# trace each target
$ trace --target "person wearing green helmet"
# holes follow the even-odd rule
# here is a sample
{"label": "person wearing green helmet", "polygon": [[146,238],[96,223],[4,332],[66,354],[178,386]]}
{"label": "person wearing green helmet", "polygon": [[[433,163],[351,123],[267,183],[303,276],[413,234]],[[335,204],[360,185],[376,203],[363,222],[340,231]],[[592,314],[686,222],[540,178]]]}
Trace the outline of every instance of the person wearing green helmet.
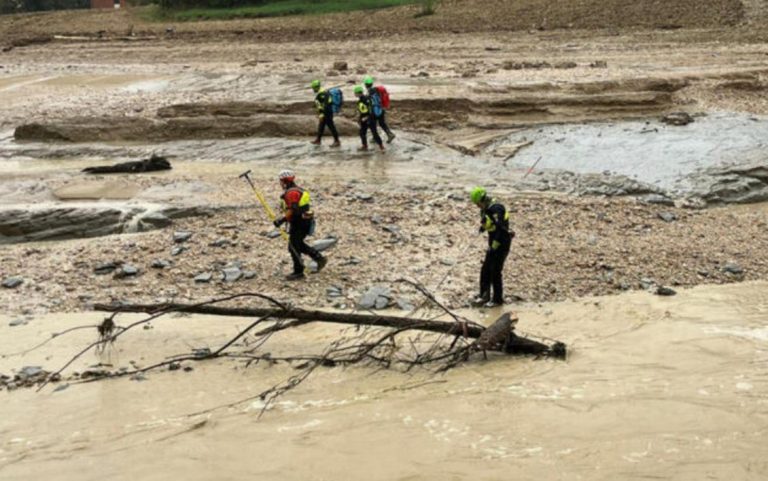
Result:
{"label": "person wearing green helmet", "polygon": [[516,234],[510,229],[509,218],[509,213],[503,205],[489,196],[485,188],[481,187],[474,187],[470,194],[470,200],[481,210],[481,223],[479,233],[488,232],[488,246],[480,275],[480,294],[471,302],[475,305],[485,305],[485,307],[493,307],[503,304],[504,300],[503,293],[503,267],[510,250],[512,240]]}
{"label": "person wearing green helmet", "polygon": [[357,110],[359,115],[360,135],[362,145],[359,150],[364,151],[368,151],[368,144],[367,135],[369,128],[375,142],[381,151],[385,151],[382,140],[376,128],[376,122],[372,114],[372,107],[369,96],[365,95],[365,89],[359,85],[354,87],[354,92],[357,98]]}
{"label": "person wearing green helmet", "polygon": [[310,85],[315,95],[315,104],[319,117],[318,129],[316,139],[311,143],[319,146],[326,127],[328,127],[334,139],[334,143],[330,147],[340,147],[340,142],[338,132],[334,124],[333,103],[332,97],[328,91],[322,87],[320,80],[313,80]]}
{"label": "person wearing green helmet", "polygon": [[389,108],[389,94],[384,86],[374,86],[374,79],[369,74],[362,79],[371,102],[374,119],[374,123],[378,124],[386,134],[388,138],[387,143],[391,143],[395,139],[396,135],[390,129],[386,122],[386,109]]}

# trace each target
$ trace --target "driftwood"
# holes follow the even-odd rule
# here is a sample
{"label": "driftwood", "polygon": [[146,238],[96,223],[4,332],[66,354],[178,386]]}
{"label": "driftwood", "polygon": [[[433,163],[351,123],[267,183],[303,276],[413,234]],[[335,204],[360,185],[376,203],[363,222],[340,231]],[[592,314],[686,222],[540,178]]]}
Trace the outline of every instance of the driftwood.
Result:
{"label": "driftwood", "polygon": [[[488,328],[468,320],[450,311],[420,284],[406,280],[399,280],[414,288],[452,320],[446,321],[361,313],[347,313],[300,309],[285,304],[269,296],[258,293],[242,293],[192,304],[96,304],[96,310],[112,312],[97,328],[98,338],[81,349],[56,371],[34,380],[40,391],[50,382],[66,381],[71,384],[95,382],[116,377],[141,376],[146,372],[160,369],[179,370],[183,364],[225,358],[244,363],[248,366],[260,363],[288,365],[299,371],[256,395],[187,415],[192,416],[234,406],[259,399],[263,402],[262,414],[279,397],[300,385],[317,368],[344,365],[367,365],[382,369],[397,369],[405,372],[418,367],[432,373],[443,372],[467,361],[474,353],[496,352],[506,354],[564,358],[566,353],[565,345],[559,342],[549,344],[517,335],[514,330],[517,318],[507,312]],[[146,366],[92,373],[64,375],[65,370],[87,353],[107,349],[125,333],[176,312],[253,318],[251,322],[217,348],[200,348],[168,357]],[[318,353],[281,355],[266,349],[265,345],[275,336],[300,326],[315,322],[325,322],[351,326],[340,331],[337,337]],[[120,326],[115,318],[125,312],[147,313],[146,317]],[[222,306],[222,303],[235,302],[249,302],[249,307]],[[251,302],[266,302],[267,307],[250,307]],[[79,326],[71,329],[91,328],[95,326]],[[45,342],[30,349],[42,348]],[[317,349],[316,345],[306,349]]]}
{"label": "driftwood", "polygon": [[164,157],[153,154],[150,158],[139,161],[135,161],[120,163],[109,166],[103,166],[89,167],[82,170],[82,172],[92,174],[127,173],[140,173],[154,171],[169,170],[172,168],[170,162]]}
{"label": "driftwood", "polygon": [[472,322],[453,322],[371,314],[343,313],[293,308],[280,309],[266,308],[247,308],[225,307],[209,305],[161,304],[95,304],[95,310],[111,312],[135,312],[151,314],[164,311],[168,311],[225,316],[285,319],[292,319],[308,322],[322,322],[393,328],[393,329],[423,331],[476,339],[474,349],[480,351],[496,351],[508,354],[515,354],[549,356],[561,358],[565,357],[565,346],[561,343],[547,344],[516,335],[514,329],[517,319],[506,313],[488,328]]}

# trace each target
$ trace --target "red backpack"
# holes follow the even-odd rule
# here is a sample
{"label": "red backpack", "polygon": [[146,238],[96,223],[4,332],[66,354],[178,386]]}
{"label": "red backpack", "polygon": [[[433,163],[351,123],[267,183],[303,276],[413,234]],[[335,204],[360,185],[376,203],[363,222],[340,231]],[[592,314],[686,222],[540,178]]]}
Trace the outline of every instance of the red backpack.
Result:
{"label": "red backpack", "polygon": [[379,94],[381,100],[381,104],[384,109],[390,109],[390,97],[388,92],[384,86],[379,85],[375,87],[375,88]]}

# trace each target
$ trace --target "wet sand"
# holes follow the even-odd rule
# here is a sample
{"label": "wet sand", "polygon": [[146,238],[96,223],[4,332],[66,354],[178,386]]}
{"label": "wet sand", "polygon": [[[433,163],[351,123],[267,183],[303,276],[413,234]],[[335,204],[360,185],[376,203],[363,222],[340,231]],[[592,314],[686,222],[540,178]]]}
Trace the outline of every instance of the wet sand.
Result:
{"label": "wet sand", "polygon": [[[555,334],[571,348],[567,362],[496,358],[479,360],[440,376],[419,370],[409,375],[358,368],[322,369],[259,418],[260,403],[252,401],[200,415],[187,415],[246,398],[293,372],[285,366],[244,368],[233,360],[196,363],[192,372],[150,372],[147,381],[116,380],[68,387],[60,392],[23,390],[2,394],[4,415],[0,421],[0,472],[5,480],[18,480],[53,476],[61,480],[120,479],[241,479],[246,475],[281,480],[350,478],[378,480],[437,479],[632,479],[727,479],[762,480],[768,473],[763,442],[768,425],[768,379],[765,375],[767,346],[768,284],[761,282],[727,286],[700,286],[668,299],[642,293],[520,307],[519,332]],[[246,321],[195,316],[157,320],[152,329],[127,336],[114,347],[111,359],[120,367],[133,360],[142,365],[203,345],[217,345]],[[25,326],[10,328],[4,320],[0,328],[0,352],[28,347],[61,328],[101,320],[95,313],[40,316]],[[24,356],[0,358],[0,371],[36,363],[53,369],[79,346],[96,338],[94,332],[86,331],[53,341],[47,348]],[[338,332],[331,326],[311,326],[270,341],[273,353],[299,348],[315,353]],[[487,324],[494,315],[471,313],[471,317]],[[72,369],[78,370],[98,360],[91,355]]]}

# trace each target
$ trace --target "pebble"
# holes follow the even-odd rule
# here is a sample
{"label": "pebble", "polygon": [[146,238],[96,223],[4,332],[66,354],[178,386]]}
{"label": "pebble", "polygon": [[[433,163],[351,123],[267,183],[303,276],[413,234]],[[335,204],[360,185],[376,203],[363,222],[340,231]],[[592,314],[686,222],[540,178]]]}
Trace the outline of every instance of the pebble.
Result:
{"label": "pebble", "polygon": [[211,281],[212,277],[212,273],[208,272],[203,273],[199,274],[198,275],[194,277],[194,282],[197,283],[207,283]]}
{"label": "pebble", "polygon": [[677,294],[677,292],[673,289],[668,287],[662,286],[658,286],[655,292],[656,295],[663,296],[673,296]]}
{"label": "pebble", "polygon": [[229,267],[222,270],[223,277],[222,280],[229,283],[234,282],[238,280],[243,276],[243,272],[237,267]]}
{"label": "pebble", "polygon": [[24,281],[22,277],[16,276],[12,277],[10,277],[3,280],[2,285],[4,288],[8,288],[12,289],[17,287],[21,285]]}
{"label": "pebble", "polygon": [[182,243],[188,240],[192,237],[193,233],[189,231],[177,231],[173,233],[173,242],[178,243]]}
{"label": "pebble", "polygon": [[210,243],[209,246],[214,247],[225,247],[233,245],[232,241],[230,239],[224,238],[220,238]]}
{"label": "pebble", "polygon": [[114,277],[118,279],[122,278],[131,277],[138,275],[139,270],[135,266],[128,264],[124,264],[120,269],[115,272]]}
{"label": "pebble", "polygon": [[94,273],[97,275],[105,275],[113,272],[119,267],[121,263],[117,262],[111,262],[107,263],[101,264],[94,268]]}
{"label": "pebble", "polygon": [[669,223],[674,221],[678,219],[677,215],[671,212],[660,212],[659,214],[658,212],[658,217],[662,220]]}
{"label": "pebble", "polygon": [[328,237],[323,239],[318,240],[312,243],[312,247],[318,251],[318,252],[322,252],[329,249],[333,247],[338,243],[338,238]]}
{"label": "pebble", "polygon": [[383,286],[373,286],[368,289],[361,297],[357,305],[358,309],[382,309],[388,306],[391,296],[389,287]]}
{"label": "pebble", "polygon": [[737,264],[732,262],[728,262],[722,269],[723,272],[734,275],[742,275],[744,272],[743,268]]}
{"label": "pebble", "polygon": [[154,268],[158,269],[162,269],[166,268],[170,266],[170,262],[166,260],[160,259],[156,259],[151,263],[151,267]]}

